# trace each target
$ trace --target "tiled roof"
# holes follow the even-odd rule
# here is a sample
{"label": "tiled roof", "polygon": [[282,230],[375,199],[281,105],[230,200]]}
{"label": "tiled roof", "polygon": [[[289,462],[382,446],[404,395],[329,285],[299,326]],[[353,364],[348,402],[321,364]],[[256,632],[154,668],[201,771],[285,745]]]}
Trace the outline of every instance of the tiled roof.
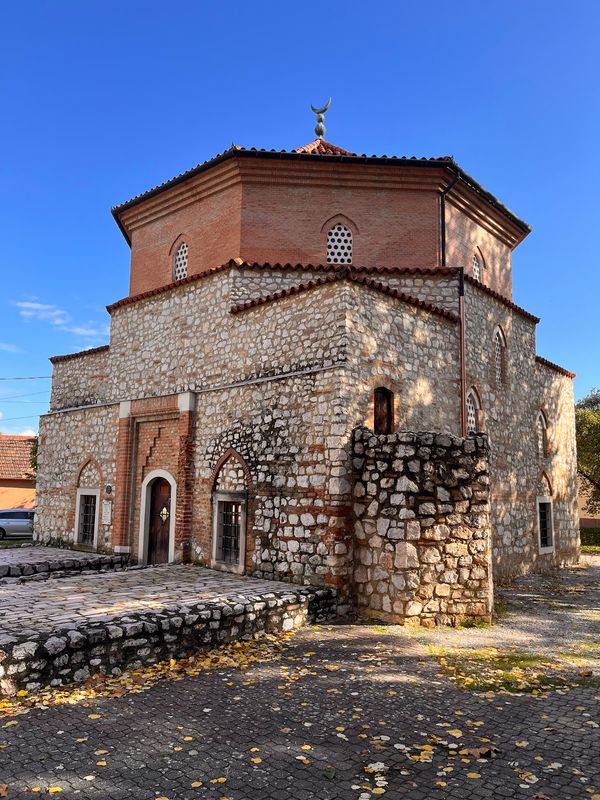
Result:
{"label": "tiled roof", "polygon": [[294,150],[295,153],[301,153],[325,155],[351,155],[355,156],[356,154],[329,142],[321,138],[318,138],[313,141]]}
{"label": "tiled roof", "polygon": [[[322,264],[305,264],[244,262],[239,259],[231,259],[229,262],[201,273],[191,275],[183,279],[131,296],[126,297],[106,307],[109,314],[121,307],[168,292],[180,286],[197,282],[232,267],[254,269],[293,271],[321,271],[331,273],[337,273],[349,270],[353,273],[383,274],[435,276],[455,274],[457,270],[453,268],[395,267],[377,267]],[[50,361],[62,360],[98,350],[103,348],[97,348],[91,351],[83,351],[72,356],[56,356]]]}
{"label": "tiled roof", "polygon": [[67,361],[82,356],[104,352],[109,350],[109,345],[104,345],[94,348],[89,348],[85,350],[74,353],[64,355],[60,355],[54,356],[49,359],[52,364]]}
{"label": "tiled roof", "polygon": [[528,319],[536,324],[540,322],[540,318],[527,311],[499,293],[486,286],[486,285],[472,277],[471,275],[465,274],[464,277],[465,281],[492,297],[493,297],[504,305]]}
{"label": "tiled roof", "polygon": [[572,379],[576,377],[575,373],[571,372],[560,366],[540,356],[535,357],[536,362],[541,364],[563,375]]}
{"label": "tiled roof", "polygon": [[16,436],[0,434],[0,479],[26,479],[31,477],[31,470],[30,457],[32,444],[36,441],[36,437],[24,436]]}
{"label": "tiled roof", "polygon": [[417,157],[357,154],[321,139],[317,140],[290,151],[286,150],[270,150],[254,148],[246,148],[233,144],[228,149],[184,172],[112,208],[112,213],[126,238],[128,236],[119,218],[121,212],[182,182],[222,162],[234,157],[244,157],[293,160],[302,159],[329,160],[347,163],[362,163],[392,165],[396,164],[423,167],[449,168],[453,174],[503,213],[526,234],[530,232],[530,226],[518,217],[467,173],[450,156],[430,157]]}
{"label": "tiled roof", "polygon": [[281,290],[232,306],[231,313],[236,314],[252,308],[270,303],[294,295],[306,292],[325,285],[342,281],[346,281],[366,287],[454,322],[458,322],[458,317],[447,310],[391,288],[372,279],[364,277],[357,277],[351,274],[351,270],[344,270],[343,272],[303,283]]}

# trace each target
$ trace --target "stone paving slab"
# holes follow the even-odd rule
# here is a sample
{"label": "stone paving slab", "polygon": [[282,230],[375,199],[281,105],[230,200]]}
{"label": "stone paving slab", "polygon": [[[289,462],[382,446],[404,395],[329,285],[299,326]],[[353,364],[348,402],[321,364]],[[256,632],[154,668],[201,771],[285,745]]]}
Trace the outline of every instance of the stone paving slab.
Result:
{"label": "stone paving slab", "polygon": [[5,565],[29,564],[47,561],[57,561],[67,559],[87,558],[98,555],[93,553],[62,548],[57,548],[32,545],[28,544],[23,546],[0,548],[0,564]]}
{"label": "stone paving slab", "polygon": [[[177,681],[165,680],[143,693],[39,710],[0,723],[0,780],[8,785],[10,798],[31,798],[31,788],[61,788],[64,799],[77,796],[91,800],[152,800],[159,797],[171,800],[376,800],[458,800],[511,799],[580,800],[593,797],[600,789],[600,743],[597,729],[585,723],[597,721],[596,690],[578,689],[545,697],[477,694],[458,689],[439,673],[439,667],[405,629],[330,624],[300,630],[286,647],[279,663],[258,664],[242,671],[228,666]],[[457,751],[491,745],[498,749],[495,759],[480,759]]]}
{"label": "stone paving slab", "polygon": [[167,565],[100,574],[82,573],[64,577],[59,581],[5,585],[0,587],[0,633],[24,637],[61,628],[108,622],[114,619],[143,611],[158,611],[172,607],[184,607],[198,602],[250,597],[276,592],[290,593],[295,587],[285,583],[251,578],[189,565]]}

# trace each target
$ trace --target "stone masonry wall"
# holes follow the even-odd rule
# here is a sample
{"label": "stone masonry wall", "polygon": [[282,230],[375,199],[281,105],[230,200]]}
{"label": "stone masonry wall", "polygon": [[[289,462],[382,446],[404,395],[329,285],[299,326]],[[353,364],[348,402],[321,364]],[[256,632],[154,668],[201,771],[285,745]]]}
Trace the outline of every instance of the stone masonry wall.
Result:
{"label": "stone masonry wall", "polygon": [[[494,568],[501,579],[535,570],[542,571],[578,561],[578,536],[576,462],[572,379],[536,362],[535,323],[467,282],[465,288],[466,328],[466,368],[467,388],[474,387],[481,401],[484,431],[489,435],[491,448],[490,465]],[[538,543],[537,503],[538,487],[545,473],[553,489],[555,553],[540,553]],[[505,375],[503,383],[496,385],[493,335],[499,326],[506,341]],[[548,421],[546,457],[539,456],[537,444],[536,421],[541,409]]]}
{"label": "stone masonry wall", "polygon": [[335,616],[336,601],[333,589],[291,589],[282,591],[216,601],[201,601],[184,606],[152,611],[147,610],[97,623],[62,629],[23,638],[0,634],[0,695],[11,695],[20,689],[35,691],[47,685],[55,686],[84,681],[94,673],[118,675],[126,668],[135,668],[174,658],[180,658],[240,639],[249,640],[266,633],[291,630],[310,622],[320,622]]}
{"label": "stone masonry wall", "polygon": [[[44,415],[40,418],[38,464],[36,491],[36,507],[34,540],[46,544],[75,544],[75,514],[77,489],[78,485],[99,489],[98,550],[105,551],[111,550],[115,479],[116,475],[116,436],[118,421],[118,404],[102,407],[92,407],[64,413]],[[91,473],[97,475],[96,487],[91,487],[88,478]],[[106,485],[113,486],[113,493],[105,494]]]}
{"label": "stone masonry wall", "polygon": [[445,434],[402,432],[379,436],[364,428],[358,428],[354,438],[354,470],[355,557],[354,580],[359,615],[384,618],[407,624],[456,624],[466,616],[489,620],[492,610],[491,538],[489,507],[489,449],[486,437],[479,435],[463,439]]}

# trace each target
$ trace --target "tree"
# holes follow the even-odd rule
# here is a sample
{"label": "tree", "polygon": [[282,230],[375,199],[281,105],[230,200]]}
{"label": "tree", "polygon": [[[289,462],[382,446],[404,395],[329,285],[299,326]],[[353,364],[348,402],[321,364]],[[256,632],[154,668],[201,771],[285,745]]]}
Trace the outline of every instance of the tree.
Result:
{"label": "tree", "polygon": [[35,483],[37,475],[37,469],[38,447],[38,440],[37,436],[31,444],[30,457],[30,463],[31,471],[30,476]]}
{"label": "tree", "polygon": [[576,428],[578,455],[578,470],[581,480],[582,491],[586,498],[586,511],[593,514],[600,512],[600,389],[593,389],[588,395],[576,404]]}

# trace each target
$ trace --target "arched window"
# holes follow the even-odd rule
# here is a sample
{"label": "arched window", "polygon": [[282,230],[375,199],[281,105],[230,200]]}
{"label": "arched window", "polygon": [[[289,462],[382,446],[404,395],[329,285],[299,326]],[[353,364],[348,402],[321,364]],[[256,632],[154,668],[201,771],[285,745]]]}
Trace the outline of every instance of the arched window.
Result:
{"label": "arched window", "polygon": [[494,337],[494,365],[495,383],[497,387],[501,386],[506,381],[506,343],[502,331],[497,327]]}
{"label": "arched window", "polygon": [[374,391],[374,434],[389,434],[393,432],[394,424],[394,396],[393,392],[385,387],[377,387]]}
{"label": "arched window", "polygon": [[466,407],[466,421],[467,435],[477,432],[478,426],[478,419],[480,408],[479,399],[475,391],[472,388],[467,394],[465,403]]}
{"label": "arched window", "polygon": [[543,472],[539,479],[538,484],[537,508],[538,514],[538,544],[540,553],[550,553],[554,552],[554,537],[553,514],[552,488],[547,475]]}
{"label": "arched window", "polygon": [[213,517],[212,568],[238,573],[244,573],[246,544],[246,522],[249,484],[247,468],[238,455],[231,453],[220,466],[214,480],[212,499]]}
{"label": "arched window", "polygon": [[472,261],[472,277],[476,279],[477,281],[481,281],[481,262],[479,257],[477,254],[473,254]]}
{"label": "arched window", "polygon": [[353,243],[351,230],[342,223],[337,223],[327,232],[327,263],[332,264],[352,264],[352,259]]}
{"label": "arched window", "polygon": [[536,425],[537,449],[539,458],[544,458],[547,453],[547,423],[544,415],[542,411],[540,411],[537,416]]}
{"label": "arched window", "polygon": [[176,281],[181,280],[187,276],[188,248],[188,244],[186,242],[182,242],[178,247],[173,257],[173,280]]}

